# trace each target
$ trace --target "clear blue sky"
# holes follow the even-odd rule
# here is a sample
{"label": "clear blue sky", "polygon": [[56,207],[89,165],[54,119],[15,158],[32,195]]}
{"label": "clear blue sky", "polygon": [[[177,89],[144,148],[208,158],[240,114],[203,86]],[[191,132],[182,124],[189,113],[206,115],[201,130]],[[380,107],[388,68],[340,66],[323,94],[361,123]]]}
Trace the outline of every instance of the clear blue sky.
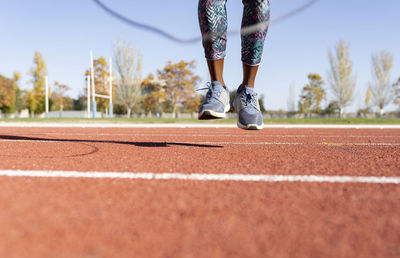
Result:
{"label": "clear blue sky", "polygon": [[[84,88],[83,73],[89,66],[89,50],[93,49],[95,57],[103,56],[109,58],[112,54],[112,44],[118,39],[130,41],[143,56],[143,76],[162,68],[167,61],[192,60],[197,61],[197,72],[206,83],[208,76],[201,43],[186,45],[177,44],[155,35],[129,26],[107,15],[90,0],[51,1],[47,0],[30,1],[26,0],[2,1],[0,12],[0,73],[10,78],[15,70],[23,74],[21,88],[31,88],[28,72],[33,63],[34,50],[42,52],[47,64],[50,82],[58,81],[71,87],[70,95],[75,98]],[[362,106],[368,82],[371,78],[371,54],[383,50],[391,51],[394,55],[394,64],[392,72],[392,81],[400,77],[400,35],[399,31],[400,19],[400,1],[396,0],[322,0],[302,13],[282,22],[270,26],[262,61],[256,83],[256,90],[265,95],[267,109],[287,109],[287,102],[290,84],[295,85],[296,98],[307,81],[307,74],[311,72],[322,74],[323,78],[327,78],[328,64],[327,52],[339,40],[346,40],[350,45],[350,51],[357,77],[357,96],[353,105],[346,110],[353,111]],[[159,27],[180,37],[188,38],[198,36],[199,32],[197,16],[197,0],[156,0],[152,1],[102,0],[108,5],[130,18]],[[227,54],[225,68],[225,80],[231,90],[236,88],[241,81],[240,42],[239,36],[233,36],[228,39]],[[229,28],[238,30],[240,26],[242,7],[241,0],[229,0],[227,4]],[[306,2],[308,0],[271,0],[271,17],[276,17]]]}

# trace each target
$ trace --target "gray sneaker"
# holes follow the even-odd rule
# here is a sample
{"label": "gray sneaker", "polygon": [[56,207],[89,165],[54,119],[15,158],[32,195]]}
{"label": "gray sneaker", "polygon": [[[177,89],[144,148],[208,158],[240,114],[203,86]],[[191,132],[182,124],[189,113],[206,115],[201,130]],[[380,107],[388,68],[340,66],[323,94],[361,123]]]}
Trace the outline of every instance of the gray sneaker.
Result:
{"label": "gray sneaker", "polygon": [[203,120],[215,119],[227,117],[225,113],[229,111],[230,107],[229,100],[229,92],[217,81],[208,84],[207,87],[208,91],[205,99],[199,110],[198,119]]}
{"label": "gray sneaker", "polygon": [[259,130],[263,128],[263,117],[261,112],[257,95],[254,91],[254,89],[249,87],[245,87],[240,91],[241,86],[240,85],[236,93],[235,98],[233,102],[233,106],[238,113],[238,119],[237,124],[239,128],[249,130]]}

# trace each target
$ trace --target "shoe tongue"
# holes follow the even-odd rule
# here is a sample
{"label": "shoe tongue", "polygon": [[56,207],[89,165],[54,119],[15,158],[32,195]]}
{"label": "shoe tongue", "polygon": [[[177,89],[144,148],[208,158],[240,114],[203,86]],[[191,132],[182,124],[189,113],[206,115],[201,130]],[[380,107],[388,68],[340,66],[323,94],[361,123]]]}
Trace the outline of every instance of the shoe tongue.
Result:
{"label": "shoe tongue", "polygon": [[254,89],[250,87],[245,86],[244,89],[247,94],[250,94],[254,92]]}
{"label": "shoe tongue", "polygon": [[245,86],[244,89],[242,89],[243,92],[246,97],[246,101],[248,101],[250,107],[254,107],[255,109],[255,101],[254,96],[255,96],[254,92],[254,88],[249,87]]}
{"label": "shoe tongue", "polygon": [[211,83],[211,84],[214,90],[215,89],[223,88],[223,87],[220,82],[216,81],[214,82]]}
{"label": "shoe tongue", "polygon": [[254,88],[249,87],[245,86],[244,87],[242,83],[238,88],[237,93],[239,93],[243,92],[249,94],[253,93],[254,92]]}

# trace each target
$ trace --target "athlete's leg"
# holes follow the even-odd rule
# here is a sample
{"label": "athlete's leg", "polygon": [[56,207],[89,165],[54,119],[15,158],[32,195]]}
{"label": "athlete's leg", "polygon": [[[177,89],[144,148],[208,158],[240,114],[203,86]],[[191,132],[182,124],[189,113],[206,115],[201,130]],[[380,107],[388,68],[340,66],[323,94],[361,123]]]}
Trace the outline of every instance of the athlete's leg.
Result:
{"label": "athlete's leg", "polygon": [[210,75],[210,78],[212,82],[216,81],[220,82],[223,87],[226,87],[224,81],[223,76],[224,62],[224,58],[220,58],[222,59],[213,60],[207,59],[207,63]]}
{"label": "athlete's leg", "polygon": [[212,82],[217,81],[225,87],[225,84],[223,78],[223,70],[226,45],[227,18],[226,13],[226,0],[199,0],[198,11],[199,22],[203,40],[203,45],[210,75]]}
{"label": "athlete's leg", "polygon": [[238,113],[238,119],[237,124],[239,128],[252,130],[263,128],[263,117],[260,108],[257,95],[254,91],[254,83],[260,62],[269,21],[269,0],[242,0],[244,7],[241,35],[242,37],[242,52],[243,74],[243,80],[236,93],[233,105]]}
{"label": "athlete's leg", "polygon": [[251,87],[254,88],[255,79],[257,74],[258,68],[260,66],[256,65],[248,65],[247,63],[243,62],[242,61],[243,75],[243,79],[242,83],[243,87],[245,84],[247,87]]}
{"label": "athlete's leg", "polygon": [[242,51],[243,73],[243,79],[242,86],[254,87],[254,85],[259,63],[260,63],[263,50],[264,43],[268,28],[270,13],[269,0],[242,0],[244,6],[242,24]]}

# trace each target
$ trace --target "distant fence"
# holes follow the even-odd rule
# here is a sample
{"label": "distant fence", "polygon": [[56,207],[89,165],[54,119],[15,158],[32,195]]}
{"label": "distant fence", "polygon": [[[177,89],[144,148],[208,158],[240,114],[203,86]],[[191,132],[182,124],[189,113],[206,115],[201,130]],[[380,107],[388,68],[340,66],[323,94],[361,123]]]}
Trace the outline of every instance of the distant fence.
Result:
{"label": "distant fence", "polygon": [[[52,112],[44,113],[44,117],[47,118],[91,118],[92,116],[92,112],[88,113],[87,111],[50,111]],[[100,112],[96,112],[96,118],[102,118],[102,113]]]}
{"label": "distant fence", "polygon": [[[313,118],[324,118],[328,119],[333,118],[338,118],[338,114],[312,114],[308,115],[299,113],[292,112],[274,111],[270,111],[263,113],[263,119],[286,119],[290,118],[294,119]],[[50,112],[32,116],[34,117],[43,118],[85,118],[92,117],[92,112],[89,117],[87,111],[52,111]],[[132,114],[131,118],[182,118],[186,119],[197,118],[198,114],[196,113],[164,113],[150,114],[152,113],[145,114]],[[374,113],[345,113],[342,118],[374,118],[379,117]],[[27,110],[22,111],[24,112],[11,114],[6,114],[0,113],[0,118],[27,118],[32,117]],[[400,118],[400,112],[392,112],[390,113],[386,113],[381,116],[383,118]],[[96,118],[108,118],[108,115],[100,112],[96,112]],[[232,113],[227,113],[227,118],[237,118],[237,113]],[[126,115],[118,115],[114,114],[114,117],[126,117]]]}

